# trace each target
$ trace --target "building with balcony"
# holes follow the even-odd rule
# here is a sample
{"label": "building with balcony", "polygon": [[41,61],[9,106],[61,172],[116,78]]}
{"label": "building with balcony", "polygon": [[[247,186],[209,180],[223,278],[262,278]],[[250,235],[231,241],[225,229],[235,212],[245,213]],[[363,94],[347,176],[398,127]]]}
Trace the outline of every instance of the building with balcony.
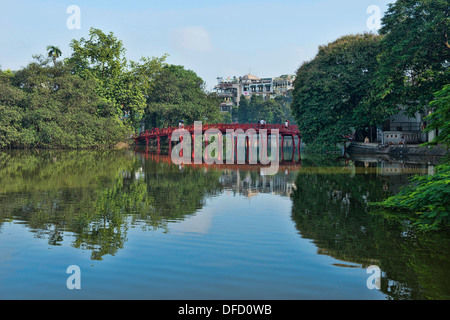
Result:
{"label": "building with balcony", "polygon": [[241,96],[251,97],[253,95],[259,95],[266,99],[267,98],[274,98],[278,95],[285,95],[289,90],[293,89],[293,83],[296,77],[292,75],[284,75],[274,78],[260,78],[252,74],[248,74],[238,78],[236,77],[225,79],[221,77],[217,78],[218,83],[214,88],[217,95],[223,99],[221,106],[222,112],[230,109],[234,106],[238,106],[241,98]]}

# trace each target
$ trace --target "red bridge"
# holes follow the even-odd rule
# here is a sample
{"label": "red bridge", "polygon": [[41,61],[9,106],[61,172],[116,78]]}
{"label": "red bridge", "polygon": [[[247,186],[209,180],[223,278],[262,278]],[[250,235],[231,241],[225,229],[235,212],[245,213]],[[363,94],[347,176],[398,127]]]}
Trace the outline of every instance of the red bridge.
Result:
{"label": "red bridge", "polygon": [[[295,136],[298,136],[298,150],[300,150],[301,136],[300,132],[297,126],[291,125],[287,127],[285,125],[275,124],[259,125],[261,124],[201,124],[202,136],[208,129],[215,129],[221,132],[223,136],[229,130],[243,130],[245,134],[249,130],[254,130],[258,134],[260,130],[267,130],[267,135],[271,135],[273,130],[278,130],[278,133],[281,137],[281,145],[284,146],[284,137],[289,136],[292,138],[292,143],[295,150]],[[169,148],[171,148],[171,140],[173,132],[180,128],[176,127],[170,127],[166,128],[155,128],[151,130],[147,130],[134,138],[136,143],[136,145],[145,143],[148,148],[149,142],[156,141],[158,150],[160,149],[161,138],[166,138],[169,143]],[[194,141],[194,125],[190,125],[182,127],[192,135],[192,141]],[[200,132],[198,127],[195,133]],[[207,140],[205,140],[206,144]]]}

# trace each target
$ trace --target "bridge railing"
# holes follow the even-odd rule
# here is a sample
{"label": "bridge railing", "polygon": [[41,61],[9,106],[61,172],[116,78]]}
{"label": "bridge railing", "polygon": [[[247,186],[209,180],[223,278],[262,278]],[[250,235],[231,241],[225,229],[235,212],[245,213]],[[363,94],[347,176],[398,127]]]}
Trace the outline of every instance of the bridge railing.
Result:
{"label": "bridge railing", "polygon": [[[217,129],[224,132],[228,129],[232,129],[234,130],[241,129],[245,131],[251,129],[259,130],[260,129],[274,130],[277,129],[281,133],[299,135],[300,133],[297,126],[293,125],[289,125],[289,127],[279,124],[272,124],[262,125],[254,123],[246,123],[234,124],[236,123],[226,124],[221,123],[217,124],[202,124],[202,130],[203,132],[210,129]],[[135,139],[143,138],[147,138],[161,136],[168,136],[172,134],[178,127],[167,127],[165,128],[154,128],[150,130],[146,130],[138,135],[135,135]],[[194,125],[188,125],[183,128],[190,132],[194,132]]]}

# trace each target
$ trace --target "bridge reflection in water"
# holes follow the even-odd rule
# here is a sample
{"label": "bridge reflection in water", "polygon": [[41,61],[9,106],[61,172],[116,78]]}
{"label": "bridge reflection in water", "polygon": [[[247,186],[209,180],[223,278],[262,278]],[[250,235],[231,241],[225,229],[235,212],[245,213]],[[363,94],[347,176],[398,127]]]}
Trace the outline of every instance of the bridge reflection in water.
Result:
{"label": "bridge reflection in water", "polygon": [[[183,163],[182,166],[191,166],[195,168],[201,167],[219,169],[223,170],[227,169],[232,170],[259,171],[263,168],[271,166],[270,165],[252,164],[252,159],[253,153],[249,152],[248,157],[244,163],[227,163],[222,161],[221,163],[215,162],[209,164],[203,161],[200,163],[195,163],[193,160],[189,163]],[[280,148],[279,152],[281,152],[281,157],[279,157],[278,167],[279,171],[296,171],[300,169],[301,165],[301,159],[300,152],[295,152],[296,148],[289,147],[291,148],[286,148],[291,152],[285,153],[281,150],[285,148]],[[141,156],[142,159],[146,160],[150,160],[154,162],[161,162],[169,164],[175,164],[172,159],[171,155],[166,153],[150,151],[149,147],[141,148],[136,147],[134,151]],[[195,159],[193,155],[191,159]]]}

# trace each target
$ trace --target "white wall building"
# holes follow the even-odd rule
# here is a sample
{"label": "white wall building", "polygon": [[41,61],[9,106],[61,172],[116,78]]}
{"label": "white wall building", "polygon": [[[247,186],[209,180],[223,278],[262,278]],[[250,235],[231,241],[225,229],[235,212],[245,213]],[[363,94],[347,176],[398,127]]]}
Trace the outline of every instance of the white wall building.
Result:
{"label": "white wall building", "polygon": [[273,98],[278,95],[283,95],[293,88],[293,83],[296,77],[292,75],[285,75],[275,78],[260,78],[252,74],[248,74],[238,78],[236,77],[226,79],[219,77],[218,82],[214,89],[218,96],[223,98],[224,102],[221,105],[223,111],[226,108],[230,108],[234,106],[238,106],[242,95],[249,97],[252,95],[260,95],[266,98]]}

